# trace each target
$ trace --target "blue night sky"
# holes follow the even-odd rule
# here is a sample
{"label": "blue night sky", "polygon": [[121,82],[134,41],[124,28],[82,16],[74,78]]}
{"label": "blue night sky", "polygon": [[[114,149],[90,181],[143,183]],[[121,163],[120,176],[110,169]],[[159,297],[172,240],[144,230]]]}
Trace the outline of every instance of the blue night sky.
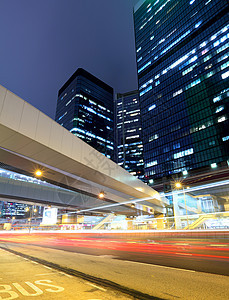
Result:
{"label": "blue night sky", "polygon": [[0,10],[1,14],[0,21],[0,84],[7,88],[51,117],[55,117],[57,94],[59,89],[75,71],[78,67],[82,67],[114,88],[116,92],[126,92],[137,88],[137,80],[133,21],[133,7],[139,0],[19,0],[0,0]]}

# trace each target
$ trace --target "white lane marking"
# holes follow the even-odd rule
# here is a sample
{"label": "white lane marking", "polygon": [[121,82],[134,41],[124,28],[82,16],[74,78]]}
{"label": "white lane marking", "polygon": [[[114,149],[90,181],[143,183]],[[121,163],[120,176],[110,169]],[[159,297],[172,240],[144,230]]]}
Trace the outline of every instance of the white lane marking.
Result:
{"label": "white lane marking", "polygon": [[187,269],[183,269],[172,267],[158,265],[152,264],[143,263],[139,262],[129,261],[127,261],[125,262],[137,264],[142,264],[147,266],[151,266],[155,267],[164,268],[175,270],[185,271],[190,272],[195,272],[197,271]]}
{"label": "white lane marking", "polygon": [[98,286],[91,283],[85,283],[87,284],[98,289],[106,292],[106,289],[103,288]]}
{"label": "white lane marking", "polygon": [[48,269],[52,270],[53,269],[47,266],[44,265],[42,266]]}
{"label": "white lane marking", "polygon": [[100,255],[97,257],[104,258],[111,258],[112,259],[117,258],[117,256],[109,255]]}
{"label": "white lane marking", "polygon": [[34,264],[38,264],[38,263],[34,261],[30,261]]}
{"label": "white lane marking", "polygon": [[74,277],[70,275],[63,272],[58,272],[58,273],[66,276],[70,278]]}
{"label": "white lane marking", "polygon": [[175,243],[175,245],[190,245],[187,243]]}
{"label": "white lane marking", "polygon": [[40,276],[51,275],[49,274],[53,275],[55,273],[51,272],[53,273],[47,273],[39,274],[35,274],[35,276]]}
{"label": "white lane marking", "polygon": [[175,254],[182,255],[187,255],[192,256],[192,254],[188,253],[177,253]]}

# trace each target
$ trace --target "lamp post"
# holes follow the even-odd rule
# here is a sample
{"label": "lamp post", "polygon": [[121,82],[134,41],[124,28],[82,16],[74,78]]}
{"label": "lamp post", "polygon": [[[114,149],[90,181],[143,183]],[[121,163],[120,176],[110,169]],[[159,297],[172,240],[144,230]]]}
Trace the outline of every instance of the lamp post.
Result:
{"label": "lamp post", "polygon": [[27,212],[31,212],[29,214],[28,223],[29,221],[29,234],[31,230],[31,222],[33,217],[33,213],[38,211],[37,210],[37,209],[32,206],[31,209],[28,207],[25,208],[26,213]]}
{"label": "lamp post", "polygon": [[187,210],[186,199],[184,186],[180,183],[182,182],[177,182],[176,181],[175,186],[177,189],[181,189],[182,187],[184,197],[184,201],[186,214],[187,223],[187,227],[189,230],[189,223]]}

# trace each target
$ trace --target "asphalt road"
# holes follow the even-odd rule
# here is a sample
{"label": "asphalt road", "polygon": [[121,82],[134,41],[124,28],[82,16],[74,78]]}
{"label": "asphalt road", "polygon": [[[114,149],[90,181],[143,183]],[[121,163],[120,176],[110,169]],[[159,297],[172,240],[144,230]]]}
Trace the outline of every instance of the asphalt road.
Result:
{"label": "asphalt road", "polygon": [[[120,287],[149,296],[145,297],[135,297],[135,299],[166,299],[174,299],[197,300],[201,299],[216,300],[229,300],[229,277],[225,276],[199,272],[195,271],[136,262],[120,260],[110,255],[90,255],[50,248],[17,243],[1,242],[0,247],[4,247],[9,251],[13,252],[50,267],[58,270],[61,265],[61,271],[71,275],[76,272],[85,274],[90,277],[97,278],[101,284],[109,282]],[[18,280],[20,280],[20,274],[24,278],[23,266],[17,269],[18,275]],[[91,299],[108,299],[101,295],[100,298],[88,298]],[[31,283],[33,278],[34,272],[31,268]],[[75,298],[69,297],[62,298],[71,300]],[[55,285],[62,286],[58,280]],[[79,296],[77,299],[84,299]],[[120,299],[117,294],[116,299]],[[56,299],[54,294],[52,299]]]}
{"label": "asphalt road", "polygon": [[113,290],[108,289],[98,285],[64,273],[14,254],[8,252],[0,248],[0,299],[28,299],[35,298],[47,300],[53,299],[57,300],[62,299],[69,300],[73,299],[82,300],[118,300],[133,299],[133,298]]}
{"label": "asphalt road", "polygon": [[153,240],[145,239],[114,239],[102,237],[98,238],[87,237],[83,236],[82,238],[77,235],[69,233],[52,233],[48,234],[36,233],[25,234],[22,233],[18,234],[9,234],[0,235],[0,241],[7,241],[19,243],[25,243],[31,245],[35,245],[53,249],[57,249],[71,252],[94,255],[100,256],[109,255],[119,260],[132,261],[190,270],[229,276],[229,241],[226,239],[182,239],[173,238],[167,239],[158,238]]}

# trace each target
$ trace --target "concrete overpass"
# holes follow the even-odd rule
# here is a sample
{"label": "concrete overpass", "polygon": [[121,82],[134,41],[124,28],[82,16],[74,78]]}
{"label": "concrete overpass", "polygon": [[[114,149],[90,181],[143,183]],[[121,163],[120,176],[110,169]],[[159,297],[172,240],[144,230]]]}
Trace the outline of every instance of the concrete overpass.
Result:
{"label": "concrete overpass", "polygon": [[[157,192],[130,174],[122,168],[87,144],[37,109],[5,88],[0,85],[0,167],[30,176],[34,176],[35,170],[39,168],[43,171],[42,179],[51,183],[82,194],[86,194],[95,199],[94,205],[94,209],[110,203],[125,203],[125,206],[131,208],[131,203],[136,202],[151,207],[157,212],[163,213],[166,199],[162,200]],[[86,205],[81,203],[75,199],[75,206],[86,210],[91,208]],[[105,191],[105,198],[98,204],[98,195],[100,191]]]}

